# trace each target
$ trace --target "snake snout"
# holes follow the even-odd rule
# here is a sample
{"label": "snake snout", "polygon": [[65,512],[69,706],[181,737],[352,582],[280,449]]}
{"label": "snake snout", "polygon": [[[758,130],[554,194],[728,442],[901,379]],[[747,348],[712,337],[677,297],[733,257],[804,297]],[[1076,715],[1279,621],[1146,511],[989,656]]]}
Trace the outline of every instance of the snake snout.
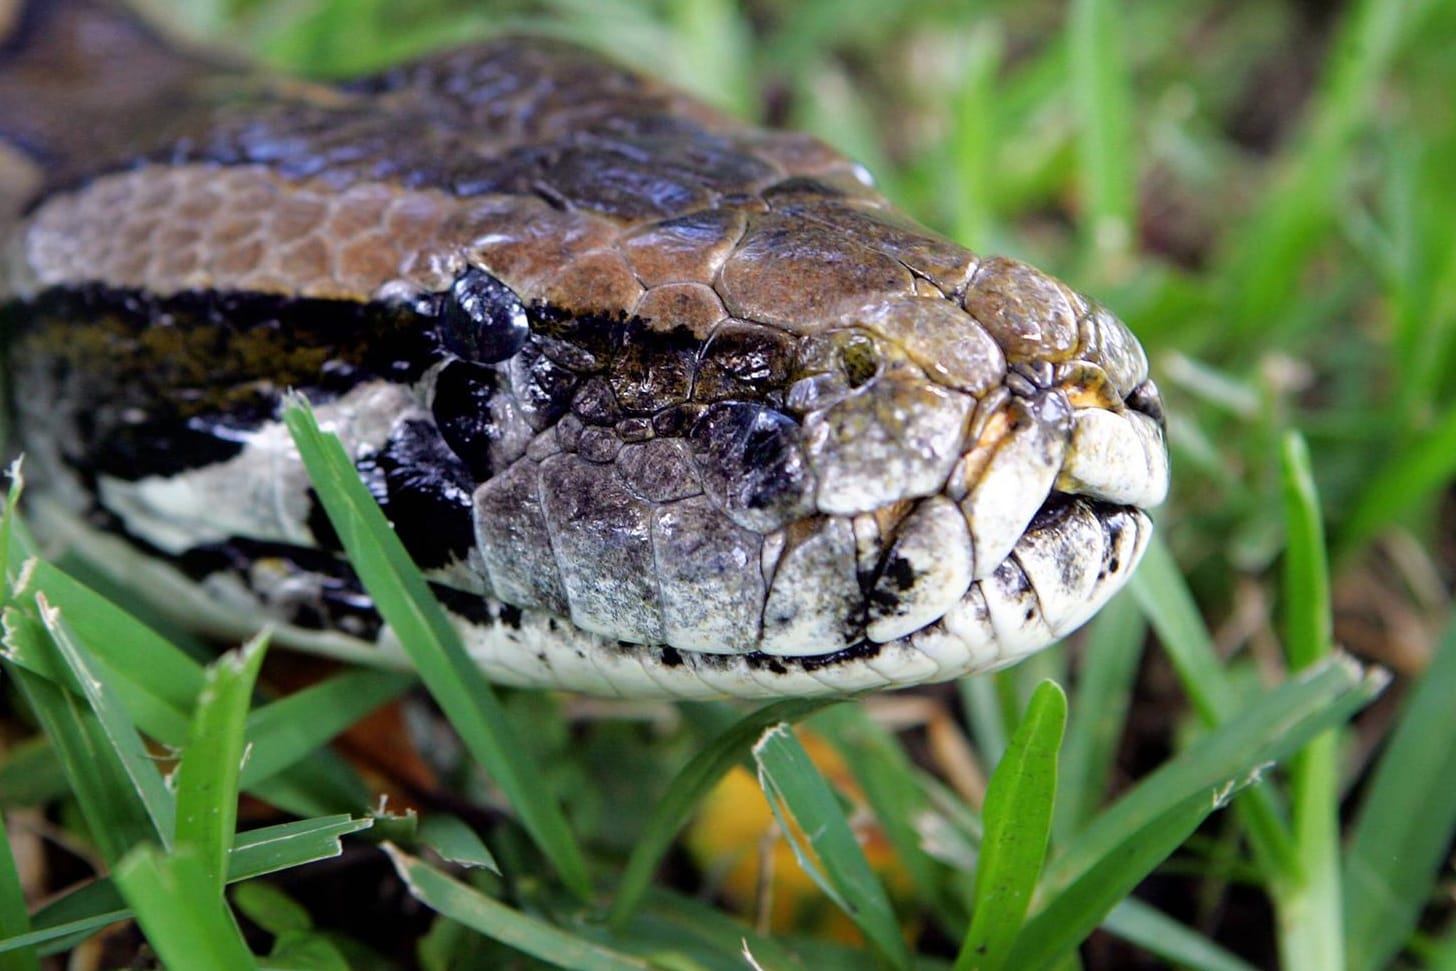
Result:
{"label": "snake snout", "polygon": [[[1161,502],[1169,486],[1162,404],[1141,347],[1121,321],[1041,274],[1007,263],[990,276],[998,285],[994,307],[984,293],[965,302],[979,317],[961,325],[972,334],[990,333],[1006,357],[994,386],[969,395],[936,379],[940,372],[924,367],[920,395],[928,386],[971,404],[957,415],[963,423],[938,488],[921,490],[905,476],[891,476],[901,489],[877,514],[879,556],[867,586],[865,635],[876,644],[911,646],[916,654],[979,668],[1006,663],[1078,628],[1122,586],[1142,554],[1152,525],[1144,510]],[[912,456],[925,433],[893,434]],[[941,429],[953,424],[949,411],[941,411]],[[890,329],[880,320],[875,330],[882,338]]]}

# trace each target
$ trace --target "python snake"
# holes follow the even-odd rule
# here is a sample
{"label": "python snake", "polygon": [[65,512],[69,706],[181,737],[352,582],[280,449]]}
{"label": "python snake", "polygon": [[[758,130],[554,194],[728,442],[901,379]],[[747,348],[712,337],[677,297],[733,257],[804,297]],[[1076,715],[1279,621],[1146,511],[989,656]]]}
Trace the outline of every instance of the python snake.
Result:
{"label": "python snake", "polygon": [[278,624],[282,639],[313,650],[398,657],[399,650],[348,566],[278,416],[284,393],[295,388],[342,440],[402,540],[492,680],[621,696],[750,697],[849,693],[953,678],[1009,664],[1077,628],[1122,586],[1140,558],[1169,479],[1161,404],[1138,340],[1107,310],[1023,262],[976,255],[896,213],[860,167],[809,136],[750,127],[658,82],[562,42],[509,38],[442,53],[337,86],[287,80],[174,47],[104,0],[35,0],[22,6],[0,51],[0,275],[12,424],[27,466],[29,514],[44,535],[75,546],[192,625],[230,636]]}

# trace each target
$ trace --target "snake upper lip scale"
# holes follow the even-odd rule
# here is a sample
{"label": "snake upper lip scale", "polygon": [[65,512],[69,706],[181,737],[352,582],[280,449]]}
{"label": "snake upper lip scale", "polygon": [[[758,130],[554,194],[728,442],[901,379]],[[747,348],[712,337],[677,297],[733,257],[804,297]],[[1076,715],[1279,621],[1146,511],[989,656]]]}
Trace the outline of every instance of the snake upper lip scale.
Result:
{"label": "snake upper lip scale", "polygon": [[342,556],[277,413],[284,393],[300,390],[344,446],[492,679],[620,696],[749,697],[846,693],[941,680],[1005,665],[1077,628],[1123,585],[1142,553],[1169,477],[1161,405],[1138,340],[1109,312],[1023,262],[975,255],[894,212],[860,168],[811,137],[748,127],[662,84],[563,43],[512,37],[436,55],[336,87],[285,81],[171,49],[124,11],[102,0],[31,0],[0,50],[0,277],[15,425],[29,468],[31,514],[39,529],[77,546],[195,625],[231,636],[281,621],[284,641],[325,651],[398,651]]}

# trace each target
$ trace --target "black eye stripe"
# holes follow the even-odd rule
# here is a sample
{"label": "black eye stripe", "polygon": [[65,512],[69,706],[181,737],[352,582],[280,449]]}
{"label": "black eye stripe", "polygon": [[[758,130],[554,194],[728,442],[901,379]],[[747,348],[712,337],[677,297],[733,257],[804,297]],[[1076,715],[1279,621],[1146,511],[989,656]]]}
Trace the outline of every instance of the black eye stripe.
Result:
{"label": "black eye stripe", "polygon": [[513,291],[489,273],[477,267],[469,267],[458,276],[444,296],[440,314],[439,332],[442,345],[446,351],[464,360],[482,364],[492,364],[509,359],[521,350],[530,335],[530,323],[525,307]]}

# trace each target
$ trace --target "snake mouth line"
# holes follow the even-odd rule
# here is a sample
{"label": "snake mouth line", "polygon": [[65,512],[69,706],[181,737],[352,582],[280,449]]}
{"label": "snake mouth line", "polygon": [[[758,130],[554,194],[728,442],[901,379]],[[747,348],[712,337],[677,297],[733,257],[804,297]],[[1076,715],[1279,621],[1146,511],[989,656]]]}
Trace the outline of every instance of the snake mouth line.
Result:
{"label": "snake mouth line", "polygon": [[[609,658],[595,657],[596,670],[610,680],[612,670],[642,670],[655,679],[689,679],[707,693],[723,690],[746,696],[767,696],[789,690],[805,695],[877,690],[889,686],[939,681],[1007,666],[1076,629],[1105,604],[1140,562],[1153,526],[1140,509],[1092,499],[1055,494],[1042,506],[1014,550],[989,575],[973,582],[943,616],[906,636],[880,641],[867,636],[845,647],[819,654],[781,655],[758,651],[733,654],[690,652],[667,646],[616,642]],[[1069,544],[1077,544],[1078,557],[1062,556]],[[593,660],[578,654],[578,663]]]}

